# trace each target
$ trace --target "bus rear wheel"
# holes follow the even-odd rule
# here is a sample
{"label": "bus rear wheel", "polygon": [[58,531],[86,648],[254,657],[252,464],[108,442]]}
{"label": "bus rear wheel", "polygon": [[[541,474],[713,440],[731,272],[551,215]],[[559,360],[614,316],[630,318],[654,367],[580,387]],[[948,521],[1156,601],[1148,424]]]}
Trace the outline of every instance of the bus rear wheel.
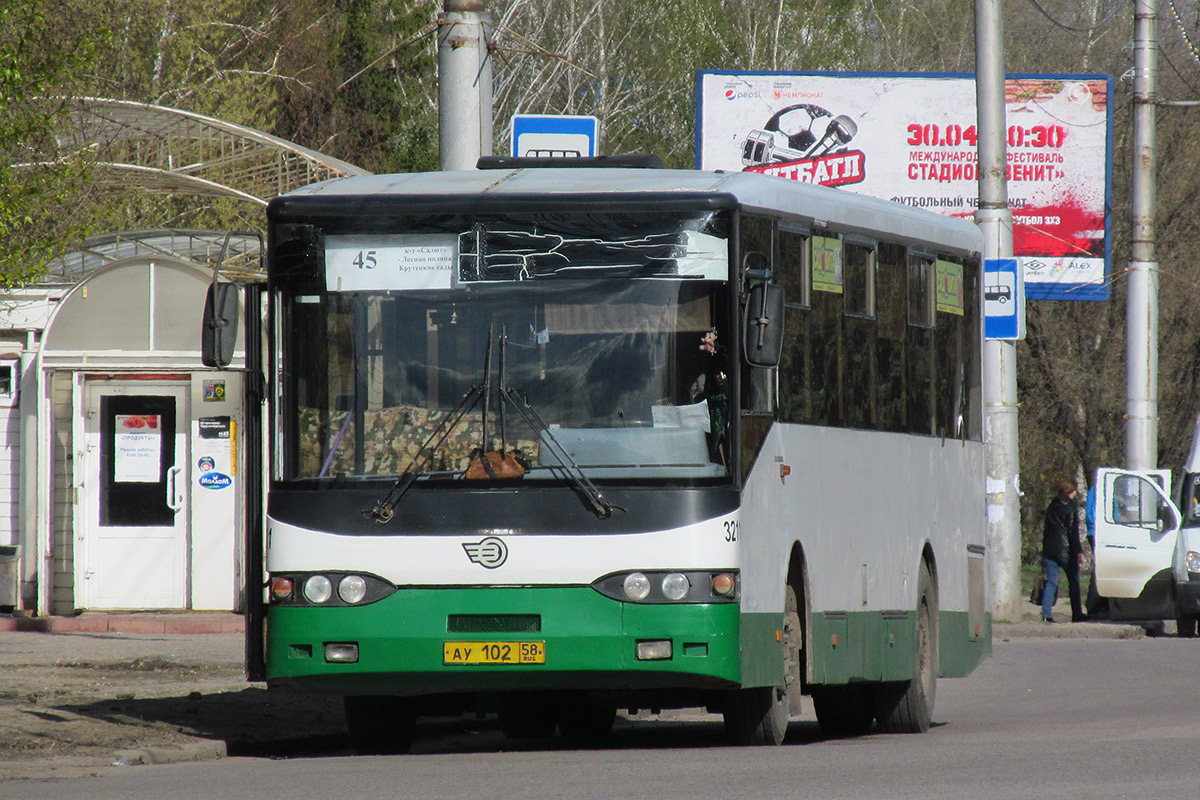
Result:
{"label": "bus rear wheel", "polygon": [[938,667],[937,622],[938,608],[937,595],[928,566],[921,564],[918,591],[915,674],[911,680],[893,684],[882,684],[874,688],[875,714],[881,730],[893,733],[924,733],[930,725],[935,698]]}
{"label": "bus rear wheel", "polygon": [[410,700],[401,697],[381,696],[346,696],[344,700],[345,715],[350,736],[354,749],[359,755],[391,755],[408,753],[413,740],[416,716]]}

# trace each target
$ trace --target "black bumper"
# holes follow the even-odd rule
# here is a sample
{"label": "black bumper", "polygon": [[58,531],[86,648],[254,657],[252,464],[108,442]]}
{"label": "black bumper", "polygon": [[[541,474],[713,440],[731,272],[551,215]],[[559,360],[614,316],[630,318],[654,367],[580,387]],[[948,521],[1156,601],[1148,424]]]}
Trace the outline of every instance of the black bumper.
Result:
{"label": "black bumper", "polygon": [[1200,580],[1176,583],[1176,599],[1177,609],[1185,613],[1194,614],[1200,614]]}

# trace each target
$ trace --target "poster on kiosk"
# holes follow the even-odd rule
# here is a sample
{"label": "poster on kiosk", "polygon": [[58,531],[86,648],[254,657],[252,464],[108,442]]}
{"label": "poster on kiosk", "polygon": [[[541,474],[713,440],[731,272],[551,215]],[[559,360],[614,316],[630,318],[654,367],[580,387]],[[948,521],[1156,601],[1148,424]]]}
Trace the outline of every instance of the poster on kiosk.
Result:
{"label": "poster on kiosk", "polygon": [[[758,172],[858,193],[971,220],[978,202],[975,76],[954,74],[808,73],[704,71],[698,75],[696,160],[698,169]],[[1107,211],[1111,192],[1111,77],[1102,75],[1036,75],[1008,77],[1006,88],[1008,198],[1013,215],[1013,240],[1028,299],[1103,300],[1109,299],[1108,266],[1111,248]]]}

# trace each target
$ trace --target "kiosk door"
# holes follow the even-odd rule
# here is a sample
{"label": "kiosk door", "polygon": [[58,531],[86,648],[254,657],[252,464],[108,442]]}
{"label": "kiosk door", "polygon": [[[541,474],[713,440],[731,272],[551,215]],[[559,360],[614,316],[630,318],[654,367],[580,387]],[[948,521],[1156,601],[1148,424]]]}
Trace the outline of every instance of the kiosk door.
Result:
{"label": "kiosk door", "polygon": [[76,607],[96,609],[181,609],[186,606],[188,574],[188,385],[105,384],[88,386],[85,428],[84,478],[81,490],[84,508],[76,547]]}

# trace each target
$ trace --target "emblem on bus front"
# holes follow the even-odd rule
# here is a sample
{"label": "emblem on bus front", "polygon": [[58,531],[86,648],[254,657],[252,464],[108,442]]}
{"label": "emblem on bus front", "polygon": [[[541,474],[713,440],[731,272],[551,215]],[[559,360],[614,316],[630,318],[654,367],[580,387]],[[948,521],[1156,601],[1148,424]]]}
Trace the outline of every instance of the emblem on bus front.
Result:
{"label": "emblem on bus front", "polygon": [[493,569],[502,565],[506,560],[508,553],[507,547],[503,541],[496,537],[488,537],[478,542],[467,542],[462,545],[470,561],[478,564],[488,569]]}

